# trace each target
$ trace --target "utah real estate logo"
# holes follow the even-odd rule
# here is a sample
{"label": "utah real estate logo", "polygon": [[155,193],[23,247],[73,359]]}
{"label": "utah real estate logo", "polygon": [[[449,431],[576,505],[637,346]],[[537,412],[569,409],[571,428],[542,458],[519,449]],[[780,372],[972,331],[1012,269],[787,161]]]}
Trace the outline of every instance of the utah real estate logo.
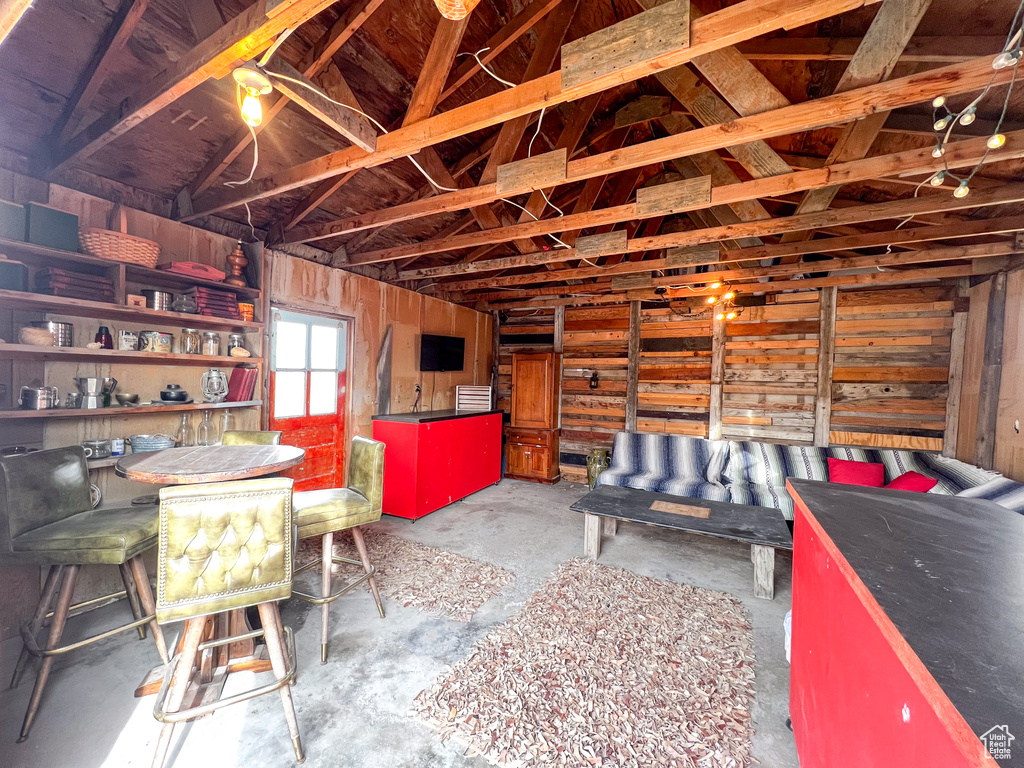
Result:
{"label": "utah real estate logo", "polygon": [[1016,739],[1010,732],[1007,725],[999,725],[994,727],[979,737],[993,759],[998,760],[1006,760],[1011,758],[1011,743]]}

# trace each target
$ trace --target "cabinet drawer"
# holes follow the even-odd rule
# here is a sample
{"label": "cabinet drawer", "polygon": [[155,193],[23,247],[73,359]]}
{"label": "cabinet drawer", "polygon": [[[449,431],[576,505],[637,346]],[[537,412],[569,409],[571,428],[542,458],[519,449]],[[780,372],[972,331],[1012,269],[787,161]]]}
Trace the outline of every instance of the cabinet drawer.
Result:
{"label": "cabinet drawer", "polygon": [[538,430],[509,428],[506,432],[506,436],[507,442],[511,444],[535,446],[540,447],[550,447],[553,443],[553,431],[549,430]]}

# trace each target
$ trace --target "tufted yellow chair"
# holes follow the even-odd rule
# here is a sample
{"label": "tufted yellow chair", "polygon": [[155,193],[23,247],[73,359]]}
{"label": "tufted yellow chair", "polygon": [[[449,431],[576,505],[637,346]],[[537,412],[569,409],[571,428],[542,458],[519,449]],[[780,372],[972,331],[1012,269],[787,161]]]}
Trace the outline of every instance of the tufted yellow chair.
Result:
{"label": "tufted yellow chair", "polygon": [[230,430],[229,430],[224,432],[222,436],[222,445],[281,445],[282,431]]}
{"label": "tufted yellow chair", "polygon": [[[295,522],[298,540],[321,535],[323,553],[321,563],[313,562],[301,567],[296,573],[321,565],[321,595],[314,595],[297,590],[292,591],[296,597],[322,606],[322,663],[326,663],[329,628],[329,604],[359,585],[368,580],[381,617],[386,616],[374,576],[377,569],[370,563],[360,526],[381,519],[384,469],[384,443],[357,436],[353,440],[349,456],[348,487],[294,493]],[[344,563],[363,566],[365,574],[332,594],[331,569],[333,563]],[[333,533],[351,528],[360,559],[356,560],[333,555]]]}
{"label": "tufted yellow chair", "polygon": [[[285,478],[264,478],[253,480],[163,488],[160,492],[156,617],[159,624],[187,619],[179,652],[168,665],[154,711],[155,717],[163,723],[153,765],[158,768],[163,765],[176,722],[206,714],[221,707],[275,691],[280,694],[298,763],[304,760],[289,684],[295,675],[295,657],[290,630],[282,627],[277,602],[291,595],[292,573],[292,480]],[[205,705],[181,709],[209,615],[256,605],[264,629],[248,637],[264,634],[276,682]],[[202,648],[226,645],[244,638],[240,635],[203,643]]]}

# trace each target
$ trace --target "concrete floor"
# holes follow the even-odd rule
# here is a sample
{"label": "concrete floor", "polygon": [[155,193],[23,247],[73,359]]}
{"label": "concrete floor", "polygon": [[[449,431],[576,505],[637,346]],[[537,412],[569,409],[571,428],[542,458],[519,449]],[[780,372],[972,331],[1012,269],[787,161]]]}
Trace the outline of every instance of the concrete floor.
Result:
{"label": "concrete floor", "polygon": [[[295,599],[283,605],[283,619],[295,631],[300,676],[293,690],[308,766],[340,768],[475,767],[488,765],[481,758],[464,758],[456,746],[441,744],[430,729],[407,716],[413,698],[468,652],[470,646],[515,612],[563,561],[582,554],[583,520],[567,507],[586,490],[564,483],[551,487],[508,480],[414,523],[386,516],[380,525],[386,531],[506,568],[516,575],[514,583],[480,609],[468,625],[386,603],[388,618],[379,619],[369,593],[358,589],[333,605],[331,657],[326,667],[319,664],[319,611]],[[158,726],[152,715],[152,698],[133,699],[132,690],[158,659],[154,645],[126,633],[57,661],[30,739],[21,745],[15,743],[32,685],[34,666],[16,691],[5,689],[20,644],[10,639],[0,649],[0,767],[5,768],[106,768],[150,765]],[[798,765],[793,739],[785,724],[788,711],[788,672],[783,645],[783,617],[791,602],[791,558],[784,552],[777,557],[776,600],[754,599],[749,548],[732,542],[635,525],[621,525],[618,536],[606,541],[600,562],[650,576],[732,593],[744,601],[753,619],[757,662],[754,755],[763,766],[786,768]],[[278,696],[270,695],[225,709],[204,720],[178,727],[168,766],[287,766],[294,763]],[[67,636],[123,621],[128,611],[122,602],[71,621]],[[250,688],[256,676],[239,672],[229,682],[228,691]]]}

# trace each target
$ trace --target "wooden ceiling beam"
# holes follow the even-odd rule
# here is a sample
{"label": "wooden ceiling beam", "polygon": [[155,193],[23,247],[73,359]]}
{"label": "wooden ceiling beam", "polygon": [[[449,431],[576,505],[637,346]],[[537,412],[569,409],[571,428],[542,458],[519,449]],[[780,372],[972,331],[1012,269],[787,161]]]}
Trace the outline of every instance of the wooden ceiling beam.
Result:
{"label": "wooden ceiling beam", "polygon": [[91,155],[168,105],[211,78],[224,78],[238,62],[249,60],[270,46],[276,37],[286,29],[295,28],[333,4],[333,0],[280,0],[273,9],[271,16],[266,13],[266,0],[261,0],[245,10],[212,35],[165,69],[135,95],[130,97],[83,129],[53,152],[49,160],[49,171],[57,171]]}
{"label": "wooden ceiling beam", "polygon": [[[826,38],[781,37],[769,39],[761,38],[738,43],[737,48],[744,57],[752,61],[851,61],[861,43],[861,38]],[[994,55],[1001,50],[1005,42],[1005,36],[935,36],[912,38],[899,56],[899,64],[931,64],[946,65],[989,54]]]}
{"label": "wooden ceiling beam", "polygon": [[[383,0],[359,0],[344,13],[314,44],[304,55],[297,69],[307,77],[313,78],[328,66],[333,56],[352,36],[371,14],[382,4]],[[207,162],[203,168],[185,189],[189,197],[185,208],[191,208],[191,198],[199,195],[211,187],[220,176],[252,141],[252,132],[243,123]],[[264,112],[263,122],[252,131],[259,134],[288,103],[287,97],[280,96]]]}
{"label": "wooden ceiling beam", "polygon": [[[1007,134],[1007,142],[998,154],[988,149],[984,139],[972,139],[948,145],[944,157],[932,158],[930,148],[917,149],[838,164],[827,168],[794,172],[782,177],[769,177],[718,187],[712,187],[709,201],[699,201],[675,212],[681,212],[800,191],[888,176],[973,166],[980,162],[993,162],[1024,157],[1024,133]],[[548,234],[558,229],[585,228],[653,217],[656,213],[643,215],[635,203],[590,212],[506,227],[502,229],[468,234],[444,242],[434,241],[359,254],[354,263],[371,263],[402,258],[418,253],[422,255],[511,240],[515,238]]]}
{"label": "wooden ceiling beam", "polygon": [[492,126],[538,110],[581,98],[687,62],[692,58],[773,30],[803,25],[875,2],[871,0],[746,0],[691,22],[689,43],[648,58],[638,58],[613,71],[567,87],[562,87],[562,72],[556,72],[429,118],[381,137],[376,152],[367,154],[355,148],[345,149],[254,181],[236,190],[209,192],[195,202],[193,213],[181,218],[188,219],[210,214],[317,182],[357,168],[381,164],[430,146]]}
{"label": "wooden ceiling beam", "polygon": [[32,4],[33,0],[0,0],[0,45],[4,41],[24,14]]}
{"label": "wooden ceiling beam", "polygon": [[[571,161],[567,165],[566,182],[577,181],[608,173],[610,169],[622,170],[745,143],[751,140],[790,134],[844,122],[868,114],[930,99],[934,96],[968,92],[983,88],[994,74],[988,57],[968,63],[928,71],[764,113],[735,119],[725,124],[711,126],[626,147],[613,153],[604,153]],[[465,209],[495,200],[498,196],[494,185],[481,185],[474,189],[441,195],[429,200],[362,214],[333,222],[297,228],[287,237],[287,242],[305,242],[446,211]],[[994,83],[1007,82],[1010,76],[1005,70],[995,71]]]}
{"label": "wooden ceiling beam", "polygon": [[439,103],[442,103],[482,69],[481,63],[485,66],[537,24],[563,0],[533,0],[517,14],[485,43],[485,50],[479,54],[480,64],[476,58],[470,56],[451,74],[445,87],[440,96]]}
{"label": "wooden ceiling beam", "polygon": [[[741,237],[777,235],[792,231],[802,231],[878,221],[892,220],[931,213],[955,211],[1024,201],[1024,183],[993,190],[985,190],[960,199],[949,196],[927,196],[883,203],[865,204],[842,209],[832,209],[821,212],[711,228],[658,235],[657,237],[631,241],[627,245],[628,252],[666,248],[680,248],[720,242]],[[489,270],[531,267],[538,264],[573,259],[575,254],[557,251],[507,257],[471,265],[457,264],[434,268],[429,272],[414,277],[431,277],[450,276]],[[533,279],[534,275],[520,275],[515,278],[522,282],[543,282],[555,279],[550,272]],[[716,264],[722,261],[722,255],[703,264]],[[735,260],[744,260],[749,257],[741,253]],[[412,279],[412,275],[405,275],[402,279]],[[822,241],[822,247],[827,247],[827,241]]]}
{"label": "wooden ceiling beam", "polygon": [[61,144],[67,141],[78,127],[86,111],[116,63],[148,5],[149,0],[122,0],[110,24],[105,31],[90,60],[77,81],[51,134],[50,143]]}

